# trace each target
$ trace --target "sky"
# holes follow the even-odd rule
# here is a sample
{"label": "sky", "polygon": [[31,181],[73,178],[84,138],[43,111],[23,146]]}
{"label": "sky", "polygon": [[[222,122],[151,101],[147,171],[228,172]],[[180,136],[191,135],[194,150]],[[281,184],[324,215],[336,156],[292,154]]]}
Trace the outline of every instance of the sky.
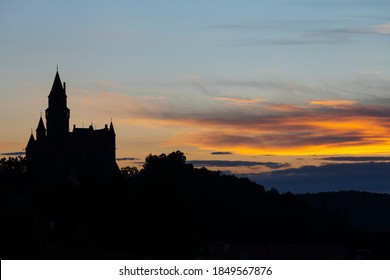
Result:
{"label": "sky", "polygon": [[141,166],[145,156],[181,150],[194,165],[249,177],[257,182],[285,191],[297,192],[348,189],[390,192],[389,178],[386,174],[390,160],[390,2],[386,0],[275,0],[271,1],[243,0],[167,0],[163,1],[141,0],[117,1],[36,1],[0,0],[0,155],[7,156],[23,152],[32,130],[36,129],[41,112],[47,108],[47,98],[53,82],[57,64],[62,81],[67,83],[68,107],[71,111],[70,124],[79,127],[93,125],[98,129],[112,120],[116,129],[118,165]]}

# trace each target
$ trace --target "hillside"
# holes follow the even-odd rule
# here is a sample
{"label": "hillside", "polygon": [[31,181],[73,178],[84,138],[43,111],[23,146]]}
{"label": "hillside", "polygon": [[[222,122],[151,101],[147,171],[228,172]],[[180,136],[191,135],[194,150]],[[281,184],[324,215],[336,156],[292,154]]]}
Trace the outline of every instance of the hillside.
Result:
{"label": "hillside", "polygon": [[390,231],[390,195],[386,194],[352,191],[342,191],[338,192],[325,192],[310,194],[296,195],[314,206],[319,211],[333,213],[333,215],[347,215],[350,223],[353,228],[368,231]]}
{"label": "hillside", "polygon": [[[177,151],[167,155],[148,155],[141,171],[129,167],[122,169],[122,174],[115,174],[107,181],[84,175],[75,178],[75,174],[66,174],[60,171],[47,181],[32,181],[23,172],[23,160],[2,161],[0,176],[2,239],[2,259],[29,259],[234,259],[241,258],[264,259],[272,258],[293,259],[336,259],[355,258],[357,250],[363,249],[370,252],[369,257],[378,259],[389,258],[389,232],[373,232],[380,227],[385,228],[388,208],[384,208],[381,216],[379,204],[385,207],[388,196],[352,192],[297,196],[290,193],[280,194],[275,190],[265,191],[264,187],[246,179],[194,167],[186,162],[183,152]],[[377,214],[371,225],[366,220],[362,231],[355,220],[367,207],[357,212],[359,201],[366,201],[370,205],[377,205],[371,209],[370,215]],[[342,207],[335,207],[344,201],[350,211],[346,212]],[[76,178],[80,184],[72,183]]]}

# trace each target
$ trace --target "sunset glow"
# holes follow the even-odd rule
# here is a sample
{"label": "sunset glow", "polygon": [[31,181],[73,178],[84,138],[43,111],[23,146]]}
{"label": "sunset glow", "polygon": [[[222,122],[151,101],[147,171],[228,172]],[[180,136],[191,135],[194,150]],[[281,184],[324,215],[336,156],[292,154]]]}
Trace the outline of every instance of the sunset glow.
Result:
{"label": "sunset glow", "polygon": [[[388,3],[383,1],[358,2],[353,5],[349,1],[323,2],[313,5],[311,1],[245,1],[245,5],[238,5],[236,1],[155,1],[152,6],[148,1],[131,1],[119,4],[99,2],[93,8],[85,3],[47,3],[43,6],[24,1],[1,1],[0,10],[2,44],[0,48],[0,65],[1,84],[0,123],[3,130],[0,140],[0,154],[22,153],[31,131],[35,132],[40,113],[47,108],[47,98],[57,63],[62,80],[67,82],[68,106],[71,110],[70,126],[83,127],[92,124],[98,128],[113,121],[117,135],[117,153],[119,166],[134,165],[140,166],[146,155],[182,150],[189,160],[203,160],[266,161],[269,155],[281,170],[290,166],[319,165],[323,162],[312,155],[374,155],[383,156],[390,155],[390,72]],[[267,170],[267,165],[257,168],[245,166],[240,172],[248,173]],[[57,17],[59,12],[73,17]]]}

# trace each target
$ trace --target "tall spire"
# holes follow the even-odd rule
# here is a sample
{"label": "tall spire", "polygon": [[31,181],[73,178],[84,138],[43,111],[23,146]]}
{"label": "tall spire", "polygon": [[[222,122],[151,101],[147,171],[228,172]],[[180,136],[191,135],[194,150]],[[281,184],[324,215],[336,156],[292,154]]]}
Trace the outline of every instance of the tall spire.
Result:
{"label": "tall spire", "polygon": [[49,98],[50,96],[61,95],[65,95],[65,91],[62,84],[59,74],[58,70],[58,66],[57,69],[54,81],[52,87],[51,92],[50,90]]}
{"label": "tall spire", "polygon": [[115,135],[113,136],[117,135],[115,133],[114,127],[111,119],[109,130],[110,134]]}

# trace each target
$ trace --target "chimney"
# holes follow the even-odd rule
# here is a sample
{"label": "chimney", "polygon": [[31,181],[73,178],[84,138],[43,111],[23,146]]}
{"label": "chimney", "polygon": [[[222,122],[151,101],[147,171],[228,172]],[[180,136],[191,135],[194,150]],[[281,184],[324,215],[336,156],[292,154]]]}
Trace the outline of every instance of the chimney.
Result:
{"label": "chimney", "polygon": [[66,82],[63,82],[64,93],[65,92],[66,94]]}

